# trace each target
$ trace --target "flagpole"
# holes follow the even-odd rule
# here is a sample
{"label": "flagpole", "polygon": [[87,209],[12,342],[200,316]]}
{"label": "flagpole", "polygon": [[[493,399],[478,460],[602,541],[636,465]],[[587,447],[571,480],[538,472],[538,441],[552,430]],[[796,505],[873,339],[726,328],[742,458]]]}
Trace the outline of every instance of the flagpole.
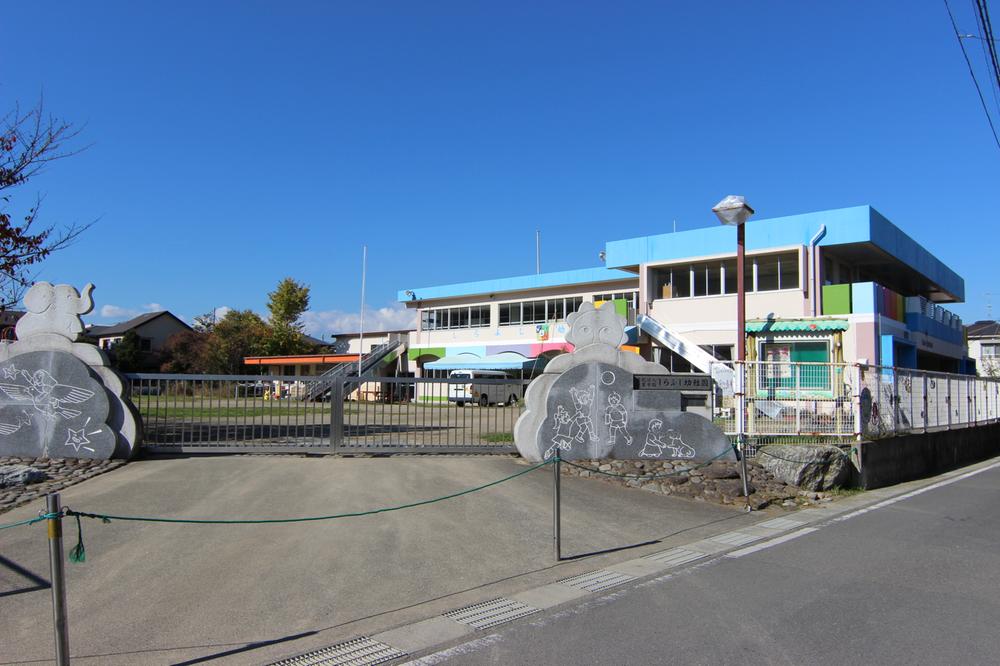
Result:
{"label": "flagpole", "polygon": [[364,316],[365,298],[366,276],[367,250],[367,245],[363,245],[363,250],[362,272],[361,281],[361,304],[359,334],[359,352],[358,365],[359,391],[361,387],[360,382],[362,371],[363,346],[364,332]]}

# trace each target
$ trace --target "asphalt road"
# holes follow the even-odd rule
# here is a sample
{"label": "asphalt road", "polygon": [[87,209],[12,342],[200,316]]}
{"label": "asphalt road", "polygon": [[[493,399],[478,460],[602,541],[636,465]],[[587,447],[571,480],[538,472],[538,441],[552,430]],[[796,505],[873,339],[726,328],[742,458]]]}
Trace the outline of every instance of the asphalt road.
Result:
{"label": "asphalt road", "polygon": [[513,624],[421,659],[420,664],[814,664],[847,663],[888,664],[1000,664],[1000,466],[980,473],[879,508],[823,523],[817,531],[738,557],[723,557],[540,616]]}
{"label": "asphalt road", "polygon": [[[403,511],[332,522],[281,525],[218,526],[84,521],[87,563],[67,565],[70,641],[74,664],[85,664],[260,663],[430,617],[455,608],[534,587],[687,540],[732,529],[754,518],[732,508],[694,502],[574,477],[563,478],[564,554],[580,558],[553,565],[551,539],[552,476],[546,467],[475,494]],[[363,510],[432,498],[493,481],[527,468],[510,458],[468,457],[320,458],[229,456],[225,457],[141,460],[64,490],[64,505],[83,511],[165,517],[288,517]],[[0,662],[46,662],[52,658],[53,642],[45,526],[37,525],[0,531]],[[34,517],[42,502],[2,514],[0,524]],[[66,551],[76,542],[75,524],[66,525]]]}

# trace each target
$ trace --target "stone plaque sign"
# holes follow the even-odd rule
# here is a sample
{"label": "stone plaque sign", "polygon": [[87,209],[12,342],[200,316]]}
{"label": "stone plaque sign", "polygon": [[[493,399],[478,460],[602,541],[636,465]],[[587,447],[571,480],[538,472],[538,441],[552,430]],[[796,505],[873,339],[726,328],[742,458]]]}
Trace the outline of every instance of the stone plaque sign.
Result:
{"label": "stone plaque sign", "polygon": [[515,426],[515,444],[526,459],[538,461],[550,458],[557,453],[564,459],[674,459],[696,462],[714,459],[735,460],[736,456],[727,437],[712,421],[694,412],[682,411],[684,392],[704,393],[713,389],[711,377],[695,375],[671,375],[659,364],[646,361],[636,354],[618,349],[624,340],[625,321],[609,307],[597,309],[585,302],[578,311],[566,319],[571,327],[565,338],[575,346],[573,353],[559,356],[548,363],[543,374],[530,384],[525,395],[526,409]]}
{"label": "stone plaque sign", "polygon": [[105,459],[111,457],[116,445],[116,434],[105,424],[110,407],[104,387],[92,374],[87,365],[69,353],[54,351],[35,351],[22,354],[0,364],[0,447],[8,455],[31,457],[67,457]]}
{"label": "stone plaque sign", "polygon": [[[731,445],[723,433],[705,418],[693,413],[681,412],[680,392],[668,390],[635,391],[634,385],[639,378],[622,368],[599,362],[591,362],[569,369],[555,381],[547,397],[547,415],[539,434],[540,444],[545,446],[543,458],[552,457],[557,451],[566,459],[711,459],[731,449]],[[677,377],[663,376],[668,385]]]}
{"label": "stone plaque sign", "polygon": [[681,374],[670,374],[666,375],[634,375],[633,390],[679,390],[712,391],[712,379],[707,375]]}

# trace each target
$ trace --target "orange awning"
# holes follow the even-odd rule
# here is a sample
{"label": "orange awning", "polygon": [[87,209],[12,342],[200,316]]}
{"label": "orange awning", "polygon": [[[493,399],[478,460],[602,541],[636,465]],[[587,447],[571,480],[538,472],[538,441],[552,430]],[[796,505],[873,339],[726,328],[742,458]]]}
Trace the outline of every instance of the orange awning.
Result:
{"label": "orange awning", "polygon": [[348,362],[355,362],[359,359],[359,354],[317,354],[311,355],[272,356],[264,357],[244,357],[244,365],[301,365],[324,364],[334,364]]}

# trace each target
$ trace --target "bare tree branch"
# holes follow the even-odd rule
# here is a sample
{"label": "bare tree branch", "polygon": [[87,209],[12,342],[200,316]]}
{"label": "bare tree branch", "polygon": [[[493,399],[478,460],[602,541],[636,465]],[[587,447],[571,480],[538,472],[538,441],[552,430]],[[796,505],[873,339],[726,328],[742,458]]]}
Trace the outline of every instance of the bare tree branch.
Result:
{"label": "bare tree branch", "polygon": [[90,228],[96,221],[85,224],[71,224],[61,228],[51,225],[39,230],[36,226],[43,198],[36,194],[33,205],[20,215],[20,222],[10,211],[13,196],[4,192],[24,185],[33,177],[39,174],[51,162],[78,154],[87,147],[71,148],[70,144],[79,137],[82,130],[67,122],[47,114],[44,105],[44,98],[40,97],[36,105],[24,113],[18,104],[0,120],[0,223],[0,310],[16,305],[36,275],[29,270],[52,254],[73,244],[83,232]]}

